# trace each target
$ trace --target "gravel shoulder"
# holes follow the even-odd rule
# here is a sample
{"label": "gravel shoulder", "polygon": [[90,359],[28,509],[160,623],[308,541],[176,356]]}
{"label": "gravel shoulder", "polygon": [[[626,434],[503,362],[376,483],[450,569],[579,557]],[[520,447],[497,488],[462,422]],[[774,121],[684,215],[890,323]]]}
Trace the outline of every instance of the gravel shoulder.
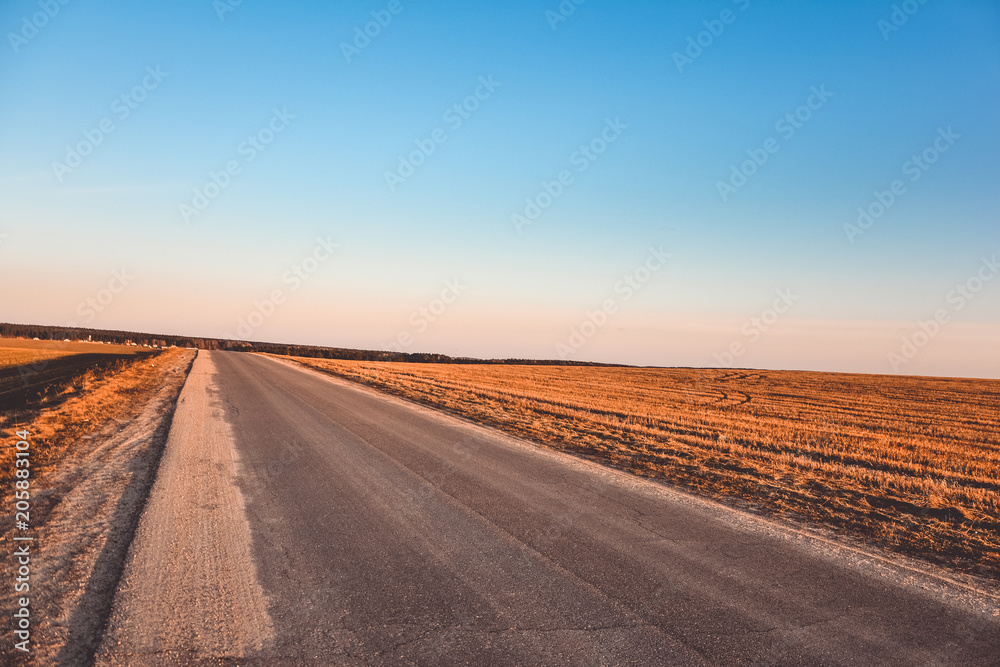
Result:
{"label": "gravel shoulder", "polygon": [[198,355],[180,397],[158,475],[137,532],[116,598],[107,632],[97,658],[97,664],[119,665],[191,663],[222,655],[236,659],[262,650],[273,634],[264,593],[257,582],[251,550],[251,534],[240,489],[236,484],[237,457],[232,435],[214,384],[215,367],[209,355]]}

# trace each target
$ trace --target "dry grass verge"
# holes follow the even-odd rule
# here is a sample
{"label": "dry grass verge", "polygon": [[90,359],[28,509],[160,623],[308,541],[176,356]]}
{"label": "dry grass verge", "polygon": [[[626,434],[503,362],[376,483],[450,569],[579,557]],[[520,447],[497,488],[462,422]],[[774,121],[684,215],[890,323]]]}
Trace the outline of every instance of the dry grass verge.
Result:
{"label": "dry grass verge", "polygon": [[644,476],[663,479],[698,492],[834,530],[901,553],[922,558],[967,573],[1000,578],[1000,381],[799,372],[492,365],[409,364],[294,358],[305,365],[467,417],[552,448],[570,452]]}

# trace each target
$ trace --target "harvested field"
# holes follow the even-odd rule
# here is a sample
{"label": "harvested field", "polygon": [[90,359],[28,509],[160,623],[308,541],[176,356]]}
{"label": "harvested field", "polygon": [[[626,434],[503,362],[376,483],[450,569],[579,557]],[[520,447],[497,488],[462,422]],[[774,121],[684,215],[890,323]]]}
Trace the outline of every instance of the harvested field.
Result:
{"label": "harvested field", "polygon": [[[14,338],[0,338],[0,359],[8,352],[34,352],[40,355],[50,354],[61,355],[88,353],[131,355],[148,353],[151,349],[133,346],[105,344],[95,342],[83,341],[34,340]],[[0,362],[0,366],[6,365]]]}
{"label": "harvested field", "polygon": [[6,369],[11,367],[24,366],[29,367],[43,361],[50,361],[61,357],[72,356],[73,352],[66,352],[54,350],[30,349],[8,347],[11,341],[0,340],[0,369]]}
{"label": "harvested field", "polygon": [[72,392],[74,387],[78,388],[83,377],[89,373],[98,374],[120,370],[125,362],[138,357],[144,358],[154,354],[153,350],[127,346],[107,345],[85,342],[40,341],[17,339],[0,339],[0,412],[9,413],[16,410],[38,408]]}
{"label": "harvested field", "polygon": [[1000,571],[1000,381],[801,372],[496,365],[415,364],[343,361],[296,357],[304,365],[461,415],[545,445],[761,511],[833,530],[900,553],[917,556],[960,571],[997,578]]}
{"label": "harvested field", "polygon": [[[33,433],[33,466],[55,466],[74,441],[99,427],[124,416],[132,410],[131,401],[153,390],[158,372],[155,367],[178,355],[162,351],[162,360],[157,351],[110,345],[0,339],[0,437],[12,438],[15,429],[27,428]],[[13,457],[13,448],[0,448],[0,485],[10,481],[14,468],[10,461]],[[29,366],[3,365],[5,359],[24,364],[26,358]],[[52,349],[53,344],[65,349]],[[96,348],[102,352],[91,352]]]}

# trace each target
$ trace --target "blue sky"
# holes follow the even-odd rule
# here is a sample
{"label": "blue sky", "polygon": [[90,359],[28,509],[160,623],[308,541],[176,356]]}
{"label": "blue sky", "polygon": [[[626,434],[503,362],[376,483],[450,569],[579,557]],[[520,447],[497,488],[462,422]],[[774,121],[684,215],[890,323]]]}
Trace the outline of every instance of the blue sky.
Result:
{"label": "blue sky", "polygon": [[[1000,129],[1000,6],[990,1],[914,4],[904,23],[891,2],[584,2],[552,27],[559,2],[455,3],[389,2],[243,2],[220,14],[221,1],[183,1],[152,8],[119,2],[72,2],[50,5],[15,0],[2,4],[0,64],[0,255],[5,288],[0,319],[228,337],[256,311],[247,338],[377,348],[412,334],[404,350],[474,355],[587,359],[661,365],[715,365],[734,342],[744,346],[733,365],[1000,377],[1000,280],[989,279],[960,310],[947,297],[1000,249]],[[535,221],[518,231],[511,221],[564,170],[573,179]],[[660,246],[672,258],[627,299],[613,287]],[[906,190],[851,243],[845,230],[896,179]],[[771,138],[778,147],[724,202],[718,185]],[[202,212],[184,219],[181,210],[232,160],[240,170]],[[437,130],[447,138],[394,190],[385,177]],[[318,236],[338,243],[336,252],[295,288],[281,277],[316,250]],[[135,278],[88,322],[79,308],[124,268]],[[766,312],[780,289],[792,290],[795,303],[757,337],[746,335],[746,323]],[[949,321],[901,364],[890,359],[942,307]],[[955,138],[915,182],[903,166],[948,131]],[[88,140],[107,118],[114,126],[72,172],[57,174],[70,149]],[[813,90],[830,91],[793,133],[788,137],[775,123],[808,102]],[[243,142],[267,128],[277,109],[288,120],[252,161]],[[567,343],[607,298],[616,311],[576,346]],[[599,139],[609,120],[622,129],[601,154],[581,161],[579,148]],[[342,49],[375,18],[392,20],[347,60]],[[447,110],[476,94],[482,94],[457,128]],[[435,304],[449,279],[463,286],[453,303]],[[149,84],[122,119],[123,101],[144,79]],[[679,69],[689,38],[705,45]],[[276,289],[284,299],[273,310],[262,304]],[[421,327],[420,307],[442,311]]]}

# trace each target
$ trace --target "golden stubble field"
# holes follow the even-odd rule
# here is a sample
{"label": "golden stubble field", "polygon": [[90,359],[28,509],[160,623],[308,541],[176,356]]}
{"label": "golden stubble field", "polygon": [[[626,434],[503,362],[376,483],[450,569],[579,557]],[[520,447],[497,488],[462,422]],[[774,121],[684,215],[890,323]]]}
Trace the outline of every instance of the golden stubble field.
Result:
{"label": "golden stubble field", "polygon": [[386,363],[296,358],[302,364],[449,411],[559,450],[581,455],[640,475],[667,480],[678,485],[763,512],[833,529],[888,549],[936,562],[956,570],[991,577],[1000,577],[1000,381],[725,369],[658,369],[556,366]]}
{"label": "golden stubble field", "polygon": [[[0,338],[0,367],[6,366],[8,359],[26,358],[30,360],[31,356],[38,359],[89,353],[116,354],[133,355],[146,349],[138,347],[98,343],[86,341],[35,340],[12,338]],[[21,360],[15,363],[23,363]]]}
{"label": "golden stubble field", "polygon": [[49,341],[0,338],[0,392],[4,391],[9,383],[12,387],[17,383],[3,381],[16,378],[23,385],[34,381],[37,377],[55,365],[50,362],[75,356],[96,354],[132,356],[137,348],[77,342]]}
{"label": "golden stubble field", "polygon": [[[34,466],[56,465],[76,439],[105,423],[132,410],[135,397],[147,395],[155,387],[159,374],[156,370],[159,354],[172,359],[179,354],[174,350],[167,352],[135,347],[82,342],[43,341],[0,338],[0,438],[11,443],[16,430],[27,429],[32,433]],[[0,485],[11,480],[13,473],[13,447],[0,447]]]}
{"label": "golden stubble field", "polygon": [[84,379],[118,370],[135,359],[149,357],[155,350],[134,347],[82,342],[48,341],[0,338],[0,428],[14,415],[36,412],[42,406],[61,400],[80,387]]}

